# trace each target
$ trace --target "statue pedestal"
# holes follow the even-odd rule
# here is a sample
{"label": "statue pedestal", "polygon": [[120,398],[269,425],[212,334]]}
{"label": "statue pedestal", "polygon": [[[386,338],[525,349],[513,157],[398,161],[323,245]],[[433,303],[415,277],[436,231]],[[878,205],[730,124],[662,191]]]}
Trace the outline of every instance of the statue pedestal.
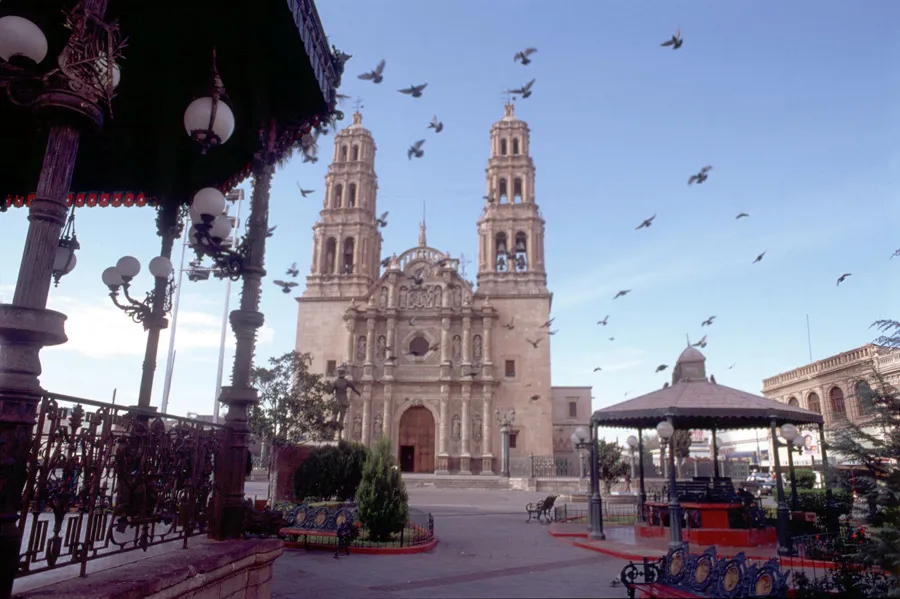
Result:
{"label": "statue pedestal", "polygon": [[444,454],[445,455],[439,455],[438,458],[437,467],[434,474],[445,475],[449,474],[449,456]]}
{"label": "statue pedestal", "polygon": [[471,457],[468,455],[463,455],[460,459],[460,475],[471,475]]}

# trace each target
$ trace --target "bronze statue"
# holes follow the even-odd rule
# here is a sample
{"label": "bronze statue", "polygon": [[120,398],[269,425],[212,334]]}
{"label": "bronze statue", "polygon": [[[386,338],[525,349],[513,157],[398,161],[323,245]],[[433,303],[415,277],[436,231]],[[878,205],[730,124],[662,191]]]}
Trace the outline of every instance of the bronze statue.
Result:
{"label": "bronze statue", "polygon": [[335,420],[337,427],[339,440],[342,439],[343,425],[345,416],[350,404],[347,394],[347,388],[351,389],[357,396],[361,395],[352,382],[346,379],[346,372],[344,366],[337,368],[337,377],[331,384],[337,406],[337,412]]}

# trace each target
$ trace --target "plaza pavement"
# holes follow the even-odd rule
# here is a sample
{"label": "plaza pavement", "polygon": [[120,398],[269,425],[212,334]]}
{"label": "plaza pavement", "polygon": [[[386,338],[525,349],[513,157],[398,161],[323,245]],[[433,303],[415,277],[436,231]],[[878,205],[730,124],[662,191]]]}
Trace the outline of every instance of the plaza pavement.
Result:
{"label": "plaza pavement", "polygon": [[355,554],[335,560],[330,552],[319,550],[286,549],[284,555],[275,562],[272,584],[272,599],[456,598],[495,597],[556,598],[627,597],[623,586],[611,587],[609,582],[618,576],[626,562],[575,547],[565,540],[552,537],[544,524],[525,524],[524,503],[541,499],[547,494],[515,491],[409,488],[410,508],[433,513],[438,544],[430,553],[409,555],[367,555]]}

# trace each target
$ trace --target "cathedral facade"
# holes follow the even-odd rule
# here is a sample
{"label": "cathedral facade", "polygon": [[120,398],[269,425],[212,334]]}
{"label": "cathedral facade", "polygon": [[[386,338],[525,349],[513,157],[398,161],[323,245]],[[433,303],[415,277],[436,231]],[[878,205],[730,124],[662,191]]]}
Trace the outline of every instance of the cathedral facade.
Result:
{"label": "cathedral facade", "polygon": [[[512,456],[554,454],[554,414],[565,410],[555,406],[551,386],[549,321],[552,300],[544,264],[544,222],[534,198],[535,168],[529,153],[530,133],[527,124],[516,117],[512,105],[506,105],[505,116],[491,127],[485,206],[478,221],[478,269],[476,286],[460,275],[460,260],[427,245],[425,222],[421,224],[417,246],[383,259],[376,198],[378,186],[374,165],[376,145],[357,112],[351,125],[336,134],[334,157],[326,177],[324,205],[314,229],[313,257],[305,291],[299,299],[297,350],[313,356],[313,369],[331,377],[342,365],[361,395],[349,394],[351,402],[344,426],[348,437],[371,446],[380,435],[389,436],[403,471],[449,473],[491,473],[499,471],[500,439],[498,416],[516,410],[510,442]],[[557,394],[558,401],[572,401],[570,396]],[[578,388],[589,398],[590,388]]]}

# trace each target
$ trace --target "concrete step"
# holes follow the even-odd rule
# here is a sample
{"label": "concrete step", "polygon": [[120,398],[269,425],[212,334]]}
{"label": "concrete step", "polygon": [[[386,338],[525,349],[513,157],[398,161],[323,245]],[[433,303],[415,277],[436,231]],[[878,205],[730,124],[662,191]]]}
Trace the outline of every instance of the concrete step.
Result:
{"label": "concrete step", "polygon": [[419,488],[460,489],[483,489],[510,490],[509,481],[506,477],[494,476],[470,475],[445,475],[425,474],[403,473],[403,479],[408,487]]}

